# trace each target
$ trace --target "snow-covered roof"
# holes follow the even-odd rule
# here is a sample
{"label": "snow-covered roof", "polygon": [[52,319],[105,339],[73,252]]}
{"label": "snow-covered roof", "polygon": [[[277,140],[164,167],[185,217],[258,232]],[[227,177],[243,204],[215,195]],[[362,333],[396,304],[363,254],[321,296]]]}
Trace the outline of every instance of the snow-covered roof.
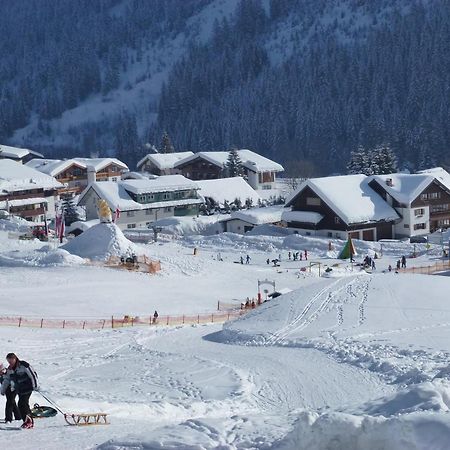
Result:
{"label": "snow-covered roof", "polygon": [[0,157],[5,158],[17,159],[21,159],[30,154],[43,158],[43,155],[37,152],[27,149],[13,147],[4,145],[0,145]]}
{"label": "snow-covered roof", "polygon": [[276,223],[281,221],[283,210],[283,206],[274,206],[270,207],[251,208],[247,210],[241,210],[232,212],[230,218],[225,220],[229,220],[238,219],[250,223],[254,225],[271,224]]}
{"label": "snow-covered roof", "polygon": [[73,158],[71,159],[62,160],[54,159],[31,159],[26,165],[49,175],[56,176],[74,164],[75,164],[84,169],[91,165],[96,171],[100,171],[109,165],[114,164],[128,171],[128,167],[126,164],[115,158]]}
{"label": "snow-covered roof", "polygon": [[[283,166],[265,157],[247,149],[237,150],[238,154],[244,167],[255,172],[261,172],[270,171],[279,172],[284,170]],[[211,163],[220,167],[225,168],[229,153],[228,151],[214,151],[212,152],[199,152],[187,157],[176,163],[174,167],[181,166],[199,157],[200,157]]]}
{"label": "snow-covered roof", "polygon": [[252,200],[253,204],[257,204],[260,199],[260,197],[256,191],[241,177],[233,177],[229,178],[207,180],[195,181],[196,185],[200,188],[200,194],[204,197],[212,198],[216,203],[223,204],[225,201],[232,202],[238,197],[243,203],[248,199]]}
{"label": "snow-covered roof", "polygon": [[[106,181],[104,182],[98,182],[90,184],[83,192],[80,196],[78,203],[79,205],[83,205],[87,194],[92,189],[96,192],[98,196],[106,201],[112,210],[115,210],[118,206],[121,211],[140,210],[151,209],[163,207],[179,206],[204,203],[202,199],[187,199],[168,201],[155,202],[143,204],[137,202],[133,200],[125,188],[125,185],[129,182],[112,182]],[[152,191],[145,190],[144,193],[159,192],[165,192],[170,190],[169,188],[162,191],[158,190]],[[144,180],[131,180],[134,181],[146,181]]]}
{"label": "snow-covered roof", "polygon": [[153,179],[157,178],[157,175],[151,174],[147,172],[141,172],[131,171],[129,172],[125,172],[121,177],[122,180],[137,179]]}
{"label": "snow-covered roof", "polygon": [[295,193],[288,201],[285,206],[291,206],[294,199],[307,187],[313,190],[346,224],[354,224],[383,221],[391,221],[399,218],[397,212],[379,195],[368,185],[368,176],[358,174],[354,175],[335,176],[309,179],[302,183]]}
{"label": "snow-covered roof", "polygon": [[450,190],[450,174],[446,170],[441,167],[434,167],[436,168],[432,168],[424,170],[417,172],[420,174],[424,174],[433,176],[434,178],[449,190]]}
{"label": "snow-covered roof", "polygon": [[416,174],[394,173],[392,174],[370,176],[370,180],[374,180],[388,193],[396,200],[400,203],[408,205],[412,202],[433,182],[434,178],[433,176],[424,174]]}
{"label": "snow-covered roof", "polygon": [[282,214],[282,220],[286,222],[294,222],[314,224],[318,224],[322,220],[324,216],[318,212],[308,211],[293,211],[285,209]]}
{"label": "snow-covered roof", "polygon": [[10,159],[0,159],[0,195],[12,192],[24,190],[41,188],[43,189],[62,188],[63,186],[53,177],[45,174],[32,168],[17,162]]}
{"label": "snow-covered roof", "polygon": [[123,180],[119,183],[127,190],[135,194],[140,194],[162,192],[168,192],[180,190],[185,190],[198,189],[198,186],[192,181],[181,175],[166,175],[164,176],[160,176],[153,179],[139,179]]}
{"label": "snow-covered roof", "polygon": [[187,151],[185,152],[163,153],[156,153],[148,154],[137,163],[138,168],[148,161],[155,165],[158,169],[162,170],[167,169],[173,169],[175,164],[180,161],[195,154],[191,151]]}
{"label": "snow-covered roof", "polygon": [[8,207],[14,207],[28,205],[33,205],[43,203],[48,203],[47,199],[43,198],[30,198],[26,199],[16,199],[5,201],[0,201],[0,209],[5,209]]}

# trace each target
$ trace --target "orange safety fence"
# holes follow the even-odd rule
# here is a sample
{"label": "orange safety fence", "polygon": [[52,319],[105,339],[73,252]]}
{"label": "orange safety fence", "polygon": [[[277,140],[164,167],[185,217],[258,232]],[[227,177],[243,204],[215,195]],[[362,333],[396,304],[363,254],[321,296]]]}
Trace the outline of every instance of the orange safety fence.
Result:
{"label": "orange safety fence", "polygon": [[190,315],[169,315],[159,316],[156,320],[153,316],[143,317],[136,317],[126,316],[119,318],[113,316],[108,319],[79,319],[71,318],[67,319],[47,318],[35,318],[22,316],[18,317],[12,316],[0,316],[0,326],[30,327],[37,328],[68,329],[96,329],[119,328],[133,326],[172,326],[215,323],[222,323],[245,314],[249,310],[244,309],[231,311],[206,313]]}
{"label": "orange safety fence", "polygon": [[446,262],[436,262],[435,264],[427,266],[413,267],[401,269],[400,270],[401,274],[402,273],[428,274],[431,275],[437,272],[448,270],[450,270],[450,261]]}

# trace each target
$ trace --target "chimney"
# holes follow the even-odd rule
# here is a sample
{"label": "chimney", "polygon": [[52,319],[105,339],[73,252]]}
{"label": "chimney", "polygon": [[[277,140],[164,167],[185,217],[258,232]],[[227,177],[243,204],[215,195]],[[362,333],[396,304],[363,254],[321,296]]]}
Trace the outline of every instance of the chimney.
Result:
{"label": "chimney", "polygon": [[96,182],[96,171],[95,167],[91,166],[88,166],[87,169],[87,177],[88,185],[89,185]]}
{"label": "chimney", "polygon": [[393,185],[393,181],[392,178],[387,178],[386,181],[386,185],[390,187],[394,186]]}

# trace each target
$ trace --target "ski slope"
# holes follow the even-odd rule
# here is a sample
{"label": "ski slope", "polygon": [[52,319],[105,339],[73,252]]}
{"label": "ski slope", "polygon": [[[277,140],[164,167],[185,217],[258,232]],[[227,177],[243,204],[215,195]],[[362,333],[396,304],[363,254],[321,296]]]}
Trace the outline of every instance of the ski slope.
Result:
{"label": "ski slope", "polygon": [[[288,288],[293,291],[268,302],[239,319],[225,324],[178,327],[142,327],[96,330],[68,330],[0,327],[4,354],[12,350],[32,364],[38,372],[42,391],[67,412],[108,412],[111,425],[100,427],[75,428],[66,426],[61,415],[36,422],[32,442],[25,431],[9,431],[17,449],[129,449],[280,449],[446,449],[450,440],[450,347],[449,277],[388,273],[385,268],[413,247],[406,243],[386,243],[373,275],[333,258],[326,240],[279,235],[162,237],[161,242],[141,248],[147,254],[162,261],[162,272],[154,276],[90,266],[50,244],[7,239],[8,233],[0,231],[0,313],[53,317],[107,317],[113,314],[147,315],[157,308],[161,315],[214,311],[218,300],[239,302],[256,294],[257,280],[275,280],[277,289]],[[408,265],[433,263],[438,257],[438,248],[426,252],[418,245],[419,257],[408,259]],[[308,249],[309,261],[289,261],[287,250]],[[360,258],[379,249],[379,243],[356,243]],[[308,269],[310,260],[333,268],[328,277],[318,277],[318,268]],[[235,263],[248,253],[252,257],[249,265]],[[281,267],[265,263],[281,254]],[[31,401],[47,404],[36,392]]]}

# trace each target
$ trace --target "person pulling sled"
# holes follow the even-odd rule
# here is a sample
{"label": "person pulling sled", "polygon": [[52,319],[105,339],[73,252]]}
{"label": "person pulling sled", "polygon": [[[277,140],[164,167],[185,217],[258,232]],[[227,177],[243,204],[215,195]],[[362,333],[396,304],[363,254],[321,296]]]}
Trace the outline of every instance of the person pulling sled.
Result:
{"label": "person pulling sled", "polygon": [[37,374],[28,362],[20,360],[14,353],[10,353],[6,356],[9,366],[6,371],[1,387],[1,395],[6,395],[9,388],[15,395],[19,396],[18,407],[23,423],[21,427],[25,429],[29,429],[34,427],[34,423],[29,403],[32,392],[38,388],[37,379]]}

